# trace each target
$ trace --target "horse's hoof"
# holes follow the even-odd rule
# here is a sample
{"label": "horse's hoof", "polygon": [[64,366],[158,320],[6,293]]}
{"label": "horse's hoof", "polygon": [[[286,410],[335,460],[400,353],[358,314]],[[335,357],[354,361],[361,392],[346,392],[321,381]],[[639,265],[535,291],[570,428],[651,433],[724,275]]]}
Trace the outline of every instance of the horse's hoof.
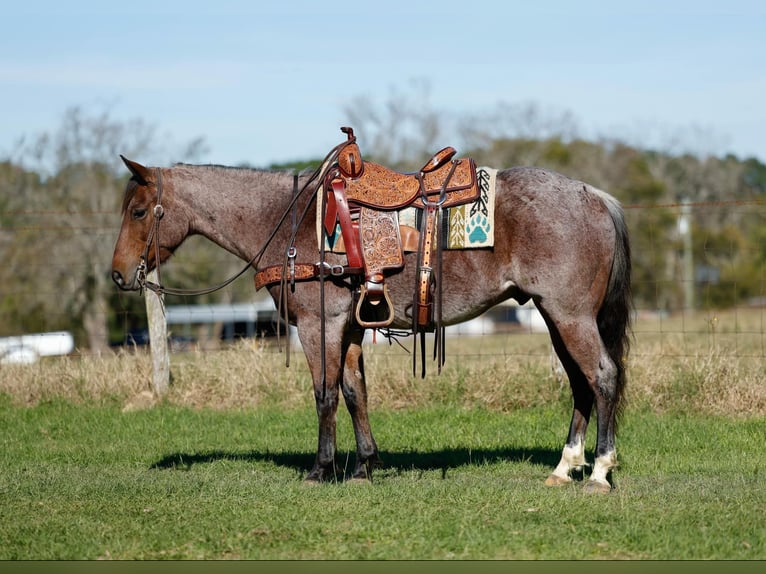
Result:
{"label": "horse's hoof", "polygon": [[547,486],[563,486],[571,483],[572,479],[568,477],[562,477],[556,474],[552,474],[546,479],[545,484]]}
{"label": "horse's hoof", "polygon": [[345,481],[346,484],[361,485],[367,485],[372,484],[372,482],[369,478],[363,477],[352,477]]}
{"label": "horse's hoof", "polygon": [[338,469],[336,467],[333,471],[333,465],[323,466],[315,465],[303,480],[307,483],[313,483],[318,484],[330,482],[336,482]]}
{"label": "horse's hoof", "polygon": [[609,494],[612,489],[611,485],[607,482],[603,482],[594,480],[589,480],[584,487],[584,492],[588,493],[599,494]]}
{"label": "horse's hoof", "polygon": [[333,478],[335,478],[321,473],[310,472],[304,479],[304,484],[311,485],[321,485],[328,482],[332,482]]}

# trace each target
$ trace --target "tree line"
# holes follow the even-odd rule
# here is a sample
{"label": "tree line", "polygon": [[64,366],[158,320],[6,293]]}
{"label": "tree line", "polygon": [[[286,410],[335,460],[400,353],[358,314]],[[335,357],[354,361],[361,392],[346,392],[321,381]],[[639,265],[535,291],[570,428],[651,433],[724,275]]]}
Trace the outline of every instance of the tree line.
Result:
{"label": "tree line", "polygon": [[[349,124],[354,126],[366,158],[403,170],[417,169],[435,150],[453,142],[444,139],[450,121],[450,136],[461,142],[460,155],[473,157],[479,165],[498,167],[533,165],[551,168],[612,193],[625,205],[632,243],[636,307],[673,312],[689,306],[684,281],[692,281],[695,308],[736,306],[763,296],[766,261],[766,165],[754,158],[718,157],[644,149],[615,140],[591,141],[578,137],[569,115],[546,116],[533,106],[497,109],[483,117],[447,117],[422,102],[395,93],[383,104],[357,99],[345,109]],[[109,278],[112,251],[120,223],[120,204],[128,176],[118,154],[145,159],[157,166],[168,160],[194,162],[206,151],[203,137],[176,146],[140,120],[118,121],[106,113],[91,114],[77,107],[67,110],[58,129],[20,144],[12,157],[0,158],[0,336],[64,329],[74,332],[78,346],[97,353],[122,340],[127,329],[141,326],[145,316],[140,296],[119,292]],[[163,272],[163,279],[174,286],[192,288],[214,284],[241,267],[241,262],[201,238],[192,238]],[[251,278],[245,278],[226,290],[194,299],[193,303],[249,301],[254,297]],[[319,164],[320,157],[299,162],[261,167],[272,169],[301,169]],[[685,255],[692,258],[694,276],[686,277],[682,267]],[[685,231],[678,226],[684,205],[690,214]]]}

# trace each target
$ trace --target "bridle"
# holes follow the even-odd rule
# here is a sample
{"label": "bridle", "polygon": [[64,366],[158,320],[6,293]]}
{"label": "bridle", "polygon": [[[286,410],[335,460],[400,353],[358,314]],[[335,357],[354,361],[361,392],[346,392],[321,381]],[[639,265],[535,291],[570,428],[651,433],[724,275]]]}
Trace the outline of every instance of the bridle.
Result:
{"label": "bridle", "polygon": [[[161,169],[155,168],[157,195],[156,203],[152,211],[154,220],[146,240],[144,251],[139,258],[139,264],[137,270],[137,280],[139,287],[139,291],[142,295],[144,289],[152,291],[159,295],[166,294],[188,296],[197,296],[211,293],[226,287],[247,271],[263,254],[275,233],[271,236],[262,249],[238,272],[226,280],[214,286],[200,289],[181,289],[162,286],[160,258],[160,224],[165,212],[162,202],[163,187]],[[155,268],[157,275],[157,283],[152,282],[147,279],[148,258],[152,244],[154,244]]]}
{"label": "bridle", "polygon": [[[156,175],[157,198],[156,203],[152,211],[154,219],[152,226],[146,240],[143,254],[139,257],[139,264],[136,272],[140,294],[146,288],[160,295],[165,291],[161,285],[160,272],[160,249],[159,234],[160,222],[164,214],[164,208],[162,204],[162,195],[163,189],[161,172],[158,167],[155,171]],[[150,248],[155,237],[158,239],[154,241],[155,249],[155,255],[158,283],[148,282],[147,277],[148,259]]]}

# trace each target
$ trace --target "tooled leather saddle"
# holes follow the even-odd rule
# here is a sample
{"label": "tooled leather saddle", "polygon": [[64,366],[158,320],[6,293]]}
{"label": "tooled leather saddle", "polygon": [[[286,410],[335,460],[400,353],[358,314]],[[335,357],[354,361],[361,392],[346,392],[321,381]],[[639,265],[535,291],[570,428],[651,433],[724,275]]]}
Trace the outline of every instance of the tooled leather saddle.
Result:
{"label": "tooled leather saddle", "polygon": [[[414,333],[441,332],[441,255],[443,240],[439,232],[444,209],[475,201],[480,195],[475,163],[471,158],[453,159],[456,149],[447,146],[438,152],[417,172],[401,173],[372,162],[363,160],[352,127],[342,127],[341,131],[347,135],[347,141],[337,147],[337,152],[326,170],[318,191],[322,198],[321,218],[324,237],[332,250],[339,226],[348,265],[342,269],[331,268],[330,276],[350,275],[360,278],[355,311],[356,321],[363,327],[376,329],[388,327],[394,321],[394,307],[389,297],[385,282],[386,276],[404,268],[404,251],[417,252],[417,283],[413,300],[412,327]],[[290,281],[324,276],[327,269],[318,264],[297,264],[290,262]],[[398,224],[398,211],[406,207],[416,207],[420,212],[420,230]],[[256,288],[285,279],[281,273],[283,266],[275,266],[256,273]],[[434,313],[434,296],[438,301]]]}
{"label": "tooled leather saddle", "polygon": [[[442,209],[475,201],[479,194],[475,164],[471,158],[453,160],[456,150],[447,146],[434,155],[417,173],[401,173],[362,159],[352,128],[341,128],[347,135],[347,143],[338,152],[337,167],[326,175],[324,188],[325,209],[323,218],[324,230],[331,237],[338,222],[350,266],[364,268],[364,279],[356,307],[356,319],[360,325],[371,328],[387,327],[394,320],[394,311],[385,286],[386,274],[404,267],[404,250],[418,252],[418,280],[413,317],[416,330],[435,330],[436,323],[433,312],[433,295],[439,279],[434,268],[441,244],[438,232]],[[399,227],[397,218],[398,210],[410,205],[422,210],[421,231]]]}

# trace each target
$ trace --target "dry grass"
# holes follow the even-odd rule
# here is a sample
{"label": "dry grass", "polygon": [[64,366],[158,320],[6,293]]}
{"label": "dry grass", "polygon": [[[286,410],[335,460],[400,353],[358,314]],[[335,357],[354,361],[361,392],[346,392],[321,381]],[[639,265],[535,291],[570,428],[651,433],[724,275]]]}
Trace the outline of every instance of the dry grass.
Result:
{"label": "dry grass", "polygon": [[[628,408],[642,408],[660,412],[688,412],[745,417],[766,415],[766,387],[763,383],[766,364],[762,310],[756,309],[663,318],[641,315],[636,323],[634,344],[629,364]],[[547,335],[513,334],[454,338],[447,341],[447,364],[439,376],[433,363],[427,363],[427,378],[412,377],[411,356],[399,346],[382,343],[368,346],[365,357],[371,409],[407,409],[440,402],[505,411],[569,400],[568,384],[554,370]],[[285,368],[285,354],[255,341],[246,341],[221,351],[177,353],[171,357],[172,386],[164,400],[170,403],[194,408],[239,409],[268,405],[286,408],[313,408],[313,395],[305,360],[299,350],[293,353],[290,368]],[[151,393],[151,362],[145,351],[121,351],[108,356],[51,358],[30,366],[0,365],[0,391],[18,405],[32,405],[42,401],[61,399],[75,402],[120,403],[127,409],[150,406],[155,400]]]}
{"label": "dry grass", "polygon": [[766,312],[762,309],[745,308],[726,311],[679,315],[668,318],[653,316],[640,316],[635,328],[635,340],[630,361],[630,396],[632,401],[658,411],[686,411],[717,415],[744,416],[764,416],[766,412],[766,386],[763,382],[766,371],[766,334],[764,327]]}

